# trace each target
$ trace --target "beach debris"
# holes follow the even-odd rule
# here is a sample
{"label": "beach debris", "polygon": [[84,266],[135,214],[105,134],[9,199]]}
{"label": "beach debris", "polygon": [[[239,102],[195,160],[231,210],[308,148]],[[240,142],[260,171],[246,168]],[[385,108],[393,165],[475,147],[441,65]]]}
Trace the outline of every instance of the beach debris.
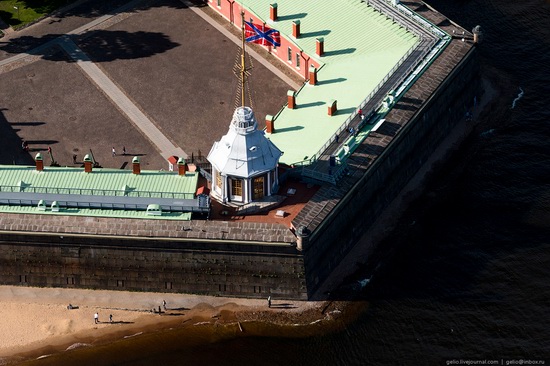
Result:
{"label": "beach debris", "polygon": [[204,325],[211,324],[210,322],[204,321],[203,322],[199,322],[192,325],[196,326],[199,325]]}
{"label": "beach debris", "polygon": [[517,96],[513,101],[511,108],[512,109],[514,109],[516,105],[517,102],[523,97],[524,93],[523,89],[520,87],[519,86],[519,91],[520,91]]}
{"label": "beach debris", "polygon": [[79,348],[86,347],[90,347],[91,345],[92,344],[84,343],[75,343],[67,347],[66,351],[67,351]]}
{"label": "beach debris", "polygon": [[237,322],[238,325],[241,332],[243,332],[243,329],[240,323],[241,322]]}
{"label": "beach debris", "polygon": [[122,338],[129,338],[137,336],[143,334],[143,332],[139,332],[137,333],[136,333],[132,335],[125,336]]}

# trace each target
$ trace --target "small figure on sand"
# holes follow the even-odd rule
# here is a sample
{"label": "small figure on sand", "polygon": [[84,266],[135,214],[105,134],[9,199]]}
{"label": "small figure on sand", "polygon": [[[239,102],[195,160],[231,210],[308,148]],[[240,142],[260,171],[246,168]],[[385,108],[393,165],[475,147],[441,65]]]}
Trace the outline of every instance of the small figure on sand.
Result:
{"label": "small figure on sand", "polygon": [[112,156],[115,157],[116,155],[116,151],[114,147],[112,147]]}
{"label": "small figure on sand", "polygon": [[268,306],[270,309],[271,305],[271,296],[269,296],[267,300]]}
{"label": "small figure on sand", "polygon": [[124,145],[122,148],[122,155],[124,155],[125,157],[126,153],[126,149]]}
{"label": "small figure on sand", "polygon": [[164,299],[162,302],[163,309],[166,311],[166,302]]}
{"label": "small figure on sand", "polygon": [[94,320],[95,324],[98,324],[99,322],[99,314],[96,312],[94,315]]}
{"label": "small figure on sand", "polygon": [[109,316],[109,322],[112,323],[113,323],[113,317],[111,313]]}

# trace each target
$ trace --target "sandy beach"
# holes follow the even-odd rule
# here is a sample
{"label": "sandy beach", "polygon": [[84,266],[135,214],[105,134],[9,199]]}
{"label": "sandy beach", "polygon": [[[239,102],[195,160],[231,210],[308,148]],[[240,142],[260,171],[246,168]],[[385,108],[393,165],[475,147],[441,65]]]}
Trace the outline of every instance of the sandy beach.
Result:
{"label": "sandy beach", "polygon": [[[274,323],[289,324],[293,323],[308,324],[314,323],[340,313],[329,307],[333,303],[323,302],[312,302],[288,301],[273,299],[271,309],[267,305],[267,300],[227,298],[181,294],[145,293],[118,291],[20,287],[0,286],[0,365],[14,363],[48,354],[64,351],[68,349],[98,345],[114,340],[183,325],[191,326],[198,323],[216,326],[223,324],[235,324],[242,328],[241,322],[252,321],[267,321]],[[99,324],[94,323],[94,313],[99,313]],[[112,315],[113,323],[109,322],[109,315]],[[161,306],[166,300],[166,310]],[[67,309],[70,303],[74,309]],[[160,306],[161,314],[157,313]]]}

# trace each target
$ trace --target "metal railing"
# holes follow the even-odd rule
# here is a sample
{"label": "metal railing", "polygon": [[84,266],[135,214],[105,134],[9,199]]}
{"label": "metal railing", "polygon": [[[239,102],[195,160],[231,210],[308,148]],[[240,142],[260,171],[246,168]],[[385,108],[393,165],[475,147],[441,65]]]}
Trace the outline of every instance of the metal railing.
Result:
{"label": "metal railing", "polygon": [[130,188],[117,190],[99,189],[67,188],[22,186],[16,186],[0,185],[0,192],[20,193],[19,192],[42,194],[61,194],[80,195],[103,196],[120,196],[146,198],[160,198],[183,199],[194,199],[194,193],[167,192],[149,191],[137,191]]}
{"label": "metal railing", "polygon": [[[355,110],[363,109],[367,104],[379,91],[388,80],[410,55],[416,48],[416,45],[412,45],[409,49],[405,55],[401,57],[401,58],[384,77],[359,105]],[[294,165],[308,165],[316,161],[318,157],[322,155],[325,150],[332,144],[332,139],[326,142],[317,152],[306,160],[305,160]],[[352,112],[348,117],[343,123],[337,130],[334,134],[338,135],[345,130],[348,129],[351,122],[356,116],[356,114]],[[380,102],[378,106],[374,108],[374,110],[378,109],[382,102]],[[305,164],[305,162],[309,162],[309,164]]]}

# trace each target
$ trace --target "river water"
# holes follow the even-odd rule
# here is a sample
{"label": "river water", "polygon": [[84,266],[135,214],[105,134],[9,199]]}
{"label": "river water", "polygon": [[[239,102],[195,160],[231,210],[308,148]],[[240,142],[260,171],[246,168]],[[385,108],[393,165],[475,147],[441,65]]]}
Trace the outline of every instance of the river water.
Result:
{"label": "river water", "polygon": [[[468,0],[456,1],[430,0],[429,4],[468,29],[481,24],[485,39],[479,48],[483,72],[493,77],[501,91],[498,101],[492,105],[462,147],[432,180],[425,195],[412,205],[394,233],[380,248],[381,264],[362,296],[369,304],[344,331],[321,336],[302,334],[300,330],[257,325],[256,335],[243,337],[231,332],[214,335],[199,329],[183,333],[177,330],[164,332],[112,348],[97,348],[68,355],[60,362],[68,364],[157,365],[444,365],[453,360],[497,360],[499,365],[513,359],[545,360],[550,363],[550,53],[550,2],[542,0],[511,1],[499,0]],[[114,352],[124,356],[122,361],[103,361],[102,355]],[[357,279],[371,274],[359,271]],[[522,96],[511,106],[522,90]]]}

